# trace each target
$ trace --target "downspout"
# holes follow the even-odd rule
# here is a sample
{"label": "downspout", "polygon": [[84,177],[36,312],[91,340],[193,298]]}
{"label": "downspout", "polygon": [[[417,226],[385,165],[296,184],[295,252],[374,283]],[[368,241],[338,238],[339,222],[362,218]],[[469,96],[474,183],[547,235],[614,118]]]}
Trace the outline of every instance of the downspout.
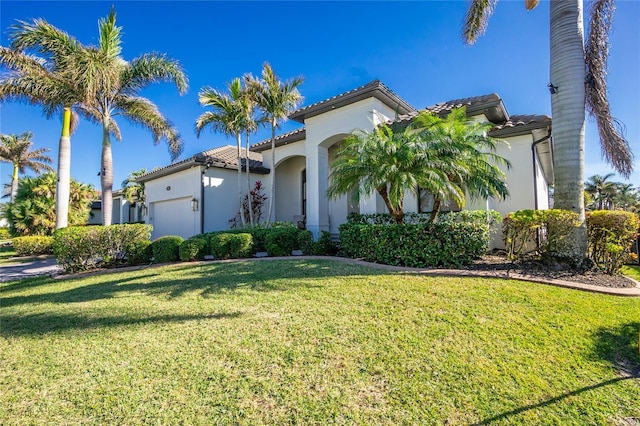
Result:
{"label": "downspout", "polygon": [[202,173],[200,184],[200,234],[204,234],[204,220],[205,216],[204,212],[205,208],[205,201],[204,180],[206,172],[210,165],[209,163],[206,163],[204,169]]}
{"label": "downspout", "polygon": [[[534,205],[534,211],[537,211],[539,206],[538,200],[537,185],[537,174],[536,149],[535,149],[537,145],[550,139],[551,137],[551,129],[549,129],[548,134],[544,137],[540,139],[533,142],[531,146],[532,152],[533,173]],[[540,235],[539,228],[536,232],[536,244],[539,249],[540,246]]]}

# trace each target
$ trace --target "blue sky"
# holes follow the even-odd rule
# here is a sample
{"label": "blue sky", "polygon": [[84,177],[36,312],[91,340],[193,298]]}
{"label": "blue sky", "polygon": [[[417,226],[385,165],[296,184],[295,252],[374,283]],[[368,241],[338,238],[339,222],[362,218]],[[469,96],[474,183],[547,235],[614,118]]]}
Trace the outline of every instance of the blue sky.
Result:
{"label": "blue sky", "polygon": [[[536,10],[526,12],[522,1],[500,1],[486,33],[475,46],[465,46],[460,35],[466,3],[462,1],[384,2],[273,2],[81,1],[63,2],[9,1],[0,2],[0,44],[7,45],[8,27],[18,19],[42,18],[73,35],[83,44],[97,44],[97,19],[107,16],[113,3],[117,14],[117,24],[123,27],[123,57],[128,60],[150,51],[163,52],[180,61],[189,78],[189,92],[182,96],[170,84],[158,84],[143,91],[179,129],[186,143],[181,160],[201,151],[235,142],[205,130],[199,139],[194,134],[194,121],[204,110],[197,102],[198,91],[205,85],[223,89],[226,82],[245,73],[259,74],[263,62],[268,61],[282,79],[303,75],[305,81],[300,90],[305,98],[304,104],[314,103],[377,79],[417,108],[452,99],[496,92],[501,95],[510,114],[550,114],[549,69],[548,2],[542,1]],[[640,185],[640,4],[637,0],[618,0],[609,60],[609,86],[613,115],[626,124],[626,134],[636,156],[635,172],[628,181]],[[150,134],[120,121],[123,142],[113,142],[115,189],[130,171],[170,164],[170,157],[164,141],[154,147]],[[48,147],[55,161],[60,131],[60,119],[45,119],[38,107],[12,103],[0,105],[0,133],[7,134],[33,131],[35,147]],[[82,120],[72,139],[72,177],[99,188],[101,130],[95,125]],[[586,176],[609,173],[612,169],[602,161],[595,126],[588,119],[586,138]],[[10,165],[0,162],[0,183],[9,183]],[[270,131],[264,130],[253,137],[255,142],[269,137]],[[282,131],[298,128],[299,123],[284,124]]]}

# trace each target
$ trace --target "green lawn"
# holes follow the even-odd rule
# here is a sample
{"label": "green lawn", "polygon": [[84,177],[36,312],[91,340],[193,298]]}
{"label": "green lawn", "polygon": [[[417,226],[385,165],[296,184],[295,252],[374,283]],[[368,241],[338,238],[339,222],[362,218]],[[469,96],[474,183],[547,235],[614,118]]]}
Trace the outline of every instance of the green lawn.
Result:
{"label": "green lawn", "polygon": [[250,261],[224,264],[180,265],[58,281],[43,278],[0,284],[0,424],[445,424],[541,424],[584,425],[623,424],[624,418],[640,418],[640,379],[622,376],[620,369],[639,372],[640,299],[615,297],[522,282],[475,278],[443,278],[393,274],[328,260],[293,260],[285,261]]}
{"label": "green lawn", "polygon": [[636,280],[636,281],[640,281],[640,266],[632,265],[634,266],[628,265],[624,266],[623,265],[622,272],[623,274]]}

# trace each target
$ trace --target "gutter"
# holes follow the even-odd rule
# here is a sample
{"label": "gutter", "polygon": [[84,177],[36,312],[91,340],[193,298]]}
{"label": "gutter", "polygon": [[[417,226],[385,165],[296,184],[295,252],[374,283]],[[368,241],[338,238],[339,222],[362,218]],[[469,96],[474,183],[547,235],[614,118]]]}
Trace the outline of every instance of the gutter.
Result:
{"label": "gutter", "polygon": [[[534,211],[537,211],[539,208],[539,203],[537,189],[537,181],[536,146],[550,139],[551,137],[551,129],[549,129],[548,134],[544,137],[538,140],[533,142],[531,146],[532,154],[533,173],[534,205]],[[541,244],[541,240],[539,230],[536,230],[536,246],[539,248]]]}
{"label": "gutter", "polygon": [[200,187],[200,234],[204,234],[204,222],[205,214],[204,216],[205,204],[205,200],[204,179],[207,169],[211,166],[208,164],[206,164],[204,169],[201,174]]}

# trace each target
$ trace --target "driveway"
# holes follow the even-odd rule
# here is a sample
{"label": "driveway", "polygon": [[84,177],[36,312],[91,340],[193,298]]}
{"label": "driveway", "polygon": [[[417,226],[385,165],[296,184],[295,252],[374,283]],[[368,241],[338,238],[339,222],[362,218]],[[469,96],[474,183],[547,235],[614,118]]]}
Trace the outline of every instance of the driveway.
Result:
{"label": "driveway", "polygon": [[45,258],[33,259],[23,263],[13,263],[0,265],[0,282],[3,282],[45,275],[62,272],[62,268],[57,265],[55,258],[51,257]]}

